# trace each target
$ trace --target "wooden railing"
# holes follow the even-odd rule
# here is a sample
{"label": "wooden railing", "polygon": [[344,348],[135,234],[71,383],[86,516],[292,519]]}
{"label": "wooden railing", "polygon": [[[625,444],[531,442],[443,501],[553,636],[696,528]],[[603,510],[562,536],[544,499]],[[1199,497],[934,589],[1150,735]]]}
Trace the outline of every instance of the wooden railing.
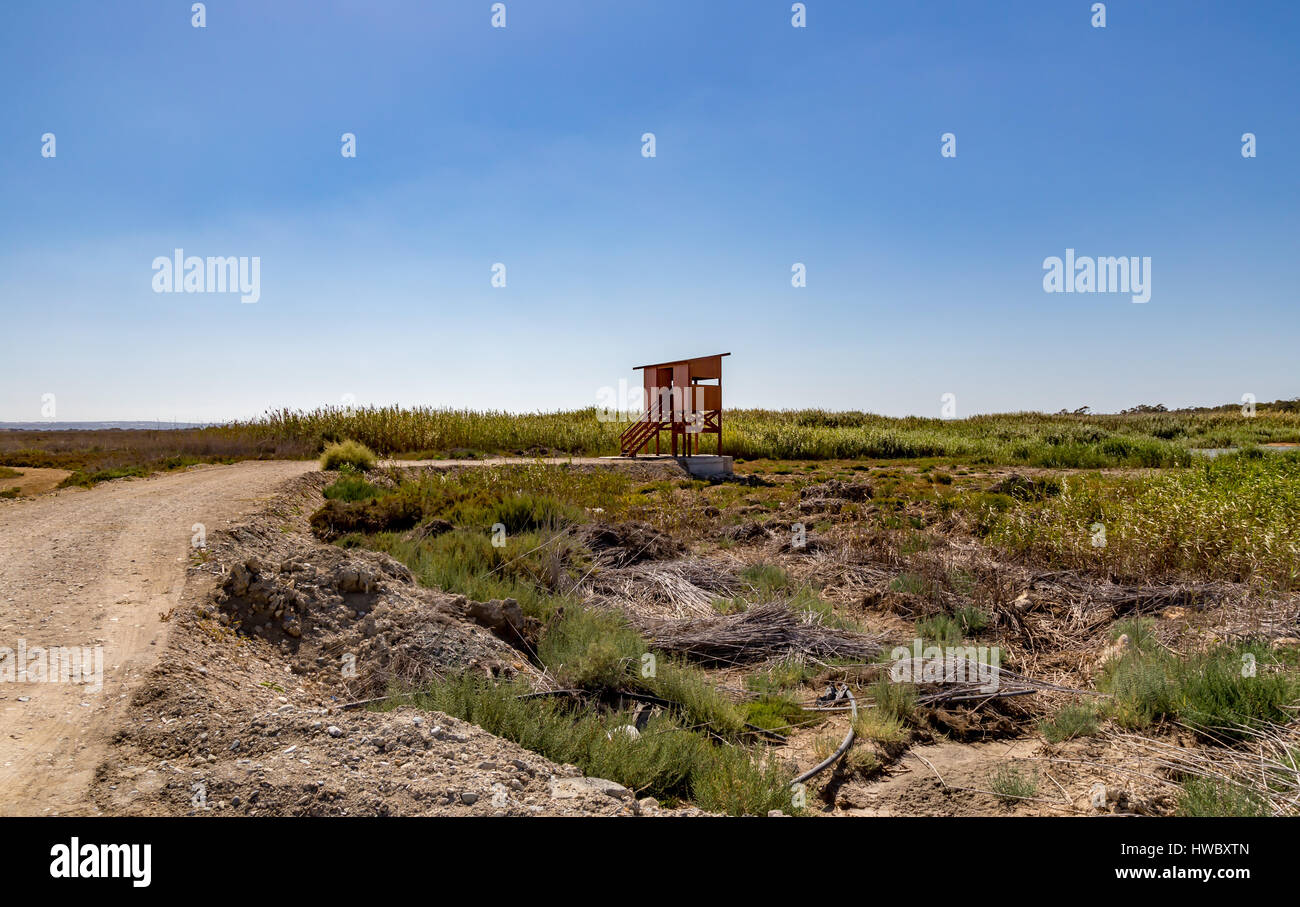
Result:
{"label": "wooden railing", "polygon": [[665,421],[652,417],[652,410],[647,410],[638,421],[633,423],[620,434],[620,447],[623,456],[635,456],[655,438],[662,429],[671,427],[671,422]]}

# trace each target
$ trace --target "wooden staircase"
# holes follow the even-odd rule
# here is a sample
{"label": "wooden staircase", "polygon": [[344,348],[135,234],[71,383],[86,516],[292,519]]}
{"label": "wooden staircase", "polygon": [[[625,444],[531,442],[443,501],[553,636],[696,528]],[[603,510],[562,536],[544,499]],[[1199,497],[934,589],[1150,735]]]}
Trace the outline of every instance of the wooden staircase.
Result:
{"label": "wooden staircase", "polygon": [[652,417],[651,411],[647,410],[638,421],[633,423],[620,434],[620,448],[623,456],[634,457],[650,444],[651,440],[657,439],[659,432],[665,429],[671,429],[672,425],[671,421],[657,419]]}

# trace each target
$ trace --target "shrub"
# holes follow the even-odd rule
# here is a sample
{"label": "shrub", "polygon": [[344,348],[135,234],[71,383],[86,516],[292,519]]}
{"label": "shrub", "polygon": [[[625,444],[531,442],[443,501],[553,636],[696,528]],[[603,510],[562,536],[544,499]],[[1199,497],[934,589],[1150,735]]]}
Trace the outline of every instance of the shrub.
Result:
{"label": "shrub", "polygon": [[344,467],[339,478],[324,489],[323,495],[326,499],[330,499],[354,502],[376,498],[383,494],[383,490],[367,481],[364,477],[348,470]]}
{"label": "shrub", "polygon": [[780,567],[772,564],[758,564],[747,567],[740,571],[740,578],[754,587],[758,595],[762,598],[767,599],[789,587],[790,583],[789,575]]}
{"label": "shrub", "polygon": [[1300,689],[1294,670],[1270,670],[1268,647],[1245,644],[1225,644],[1184,659],[1160,649],[1145,650],[1135,647],[1105,666],[1098,687],[1112,695],[1116,721],[1127,728],[1142,729],[1162,720],[1179,720],[1191,726],[1207,739],[1238,739],[1259,722],[1287,723]]}
{"label": "shrub", "polygon": [[1099,718],[1096,707],[1085,704],[1071,704],[1063,707],[1056,714],[1040,723],[1040,731],[1049,742],[1058,743],[1079,737],[1094,736],[1098,730]]}
{"label": "shrub", "polygon": [[391,496],[363,501],[329,500],[311,516],[309,521],[313,532],[323,540],[331,541],[350,533],[375,533],[410,529],[420,522],[422,513],[417,503],[403,497]]}
{"label": "shrub", "polygon": [[954,618],[946,614],[940,614],[935,616],[918,620],[915,624],[917,636],[923,640],[942,646],[954,646],[962,642],[964,637],[962,625]]}
{"label": "shrub", "polygon": [[986,628],[989,622],[989,615],[975,605],[962,605],[954,611],[954,618],[965,636],[971,636],[978,633]]}
{"label": "shrub", "polygon": [[910,735],[899,718],[877,708],[860,708],[854,727],[858,737],[875,743],[890,756],[896,756],[906,748]]}
{"label": "shrub", "polygon": [[491,508],[491,524],[502,524],[509,533],[520,532],[549,527],[557,527],[578,521],[581,517],[580,512],[550,496],[527,493],[519,493],[504,497]]}
{"label": "shrub", "polygon": [[1038,791],[1038,780],[1035,775],[1023,772],[1012,766],[1002,766],[992,774],[989,781],[991,790],[1001,799],[1007,802],[1013,802],[1021,799],[1035,797]]}
{"label": "shrub", "polygon": [[[672,715],[663,714],[650,718],[639,737],[613,732],[614,728],[631,723],[633,716],[626,712],[601,713],[568,708],[561,702],[540,698],[519,698],[532,690],[522,683],[496,685],[484,677],[467,674],[436,682],[414,699],[415,706],[438,710],[478,725],[489,732],[512,741],[555,762],[576,764],[585,774],[611,779],[637,792],[667,800],[690,800],[705,809],[735,815],[763,815],[771,809],[790,809],[789,770],[747,747],[715,745],[703,734],[683,728]],[[394,700],[384,707],[399,705],[406,700]]]}
{"label": "shrub", "polygon": [[903,724],[910,722],[915,718],[917,693],[915,685],[892,682],[886,675],[872,685],[872,699],[876,710],[883,716],[894,719]]}
{"label": "shrub", "polygon": [[809,682],[817,676],[818,669],[800,655],[790,655],[773,662],[761,672],[750,675],[747,679],[747,685],[750,690],[760,693],[782,692],[799,687]]}
{"label": "shrub", "polygon": [[355,469],[364,471],[372,469],[376,462],[376,455],[367,446],[352,440],[346,440],[341,442],[333,443],[326,445],[320,459],[320,465],[323,470],[337,470],[345,466],[350,466]]}
{"label": "shrub", "polygon": [[889,591],[913,595],[923,595],[930,586],[922,575],[911,573],[902,573],[890,581]]}
{"label": "shrub", "polygon": [[707,674],[684,661],[660,656],[657,660],[654,677],[642,677],[639,671],[634,672],[633,684],[671,703],[683,722],[692,727],[706,727],[711,731],[729,739],[736,739],[743,736],[745,719],[741,709],[717,688]]}
{"label": "shrub", "polygon": [[573,607],[566,610],[562,616],[548,627],[539,645],[538,655],[543,664],[567,687],[590,689],[615,688],[630,682],[634,665],[639,668],[641,656],[647,650],[644,641],[619,612]]}
{"label": "shrub", "polygon": [[753,726],[780,733],[787,733],[794,729],[810,727],[820,723],[824,720],[824,715],[814,712],[806,712],[795,698],[787,693],[766,693],[746,704],[746,720]]}
{"label": "shrub", "polygon": [[1195,817],[1261,817],[1270,815],[1269,805],[1265,799],[1249,788],[1226,781],[1193,777],[1184,782],[1179,793],[1177,811],[1179,815]]}

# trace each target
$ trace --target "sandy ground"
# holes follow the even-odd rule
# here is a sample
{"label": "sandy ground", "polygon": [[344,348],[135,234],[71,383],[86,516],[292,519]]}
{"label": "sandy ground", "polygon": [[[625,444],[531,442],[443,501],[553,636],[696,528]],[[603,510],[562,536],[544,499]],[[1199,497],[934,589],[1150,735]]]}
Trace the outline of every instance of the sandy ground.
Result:
{"label": "sandy ground", "polygon": [[18,477],[6,478],[0,478],[0,490],[5,490],[17,488],[22,496],[34,496],[53,490],[65,478],[71,474],[70,470],[51,468],[37,468],[23,467],[16,470],[22,474]]}
{"label": "sandy ground", "polygon": [[176,605],[184,585],[194,523],[203,523],[208,533],[248,514],[286,479],[316,469],[315,462],[258,461],[226,466],[208,466],[144,479],[109,483],[90,490],[69,489],[32,499],[0,502],[0,647],[83,646],[104,646],[102,691],[67,683],[0,683],[0,815],[52,815],[76,812],[133,686],[151,666],[162,648],[168,626],[160,617]]}

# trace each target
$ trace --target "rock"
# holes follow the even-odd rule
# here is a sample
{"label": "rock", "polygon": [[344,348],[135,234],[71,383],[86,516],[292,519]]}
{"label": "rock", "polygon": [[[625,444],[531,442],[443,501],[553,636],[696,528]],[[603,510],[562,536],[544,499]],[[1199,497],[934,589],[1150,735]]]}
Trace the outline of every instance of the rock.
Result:
{"label": "rock", "polygon": [[459,796],[460,801],[465,805],[471,805],[477,802],[480,798],[477,793],[470,792],[462,792]]}
{"label": "rock", "polygon": [[575,799],[594,794],[601,794],[615,799],[624,800],[632,799],[633,795],[629,789],[615,782],[605,779],[585,777],[558,778],[552,779],[549,786],[552,799]]}
{"label": "rock", "polygon": [[535,618],[526,617],[515,598],[483,602],[471,601],[466,604],[466,617],[487,628],[500,638],[517,647],[531,649],[541,629],[541,622]]}
{"label": "rock", "polygon": [[236,563],[231,569],[225,586],[231,595],[242,596],[247,593],[251,580],[249,571],[244,563]]}
{"label": "rock", "polygon": [[332,725],[327,728],[327,734],[332,737],[337,738],[342,737],[344,734],[343,730],[337,726]]}
{"label": "rock", "polygon": [[331,582],[340,592],[372,594],[379,589],[379,579],[368,566],[360,564],[347,564],[337,567],[333,573]]}

